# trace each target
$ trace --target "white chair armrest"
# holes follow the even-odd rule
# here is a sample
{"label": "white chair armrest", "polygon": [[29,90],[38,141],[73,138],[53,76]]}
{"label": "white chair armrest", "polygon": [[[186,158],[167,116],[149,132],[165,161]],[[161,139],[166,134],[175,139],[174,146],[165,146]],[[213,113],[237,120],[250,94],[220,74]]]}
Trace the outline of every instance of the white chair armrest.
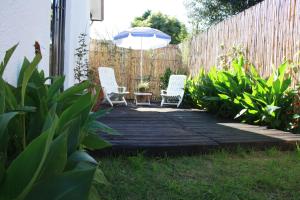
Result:
{"label": "white chair armrest", "polygon": [[120,86],[119,88],[118,86],[118,91],[121,93],[125,93],[126,91],[126,87]]}
{"label": "white chair armrest", "polygon": [[161,90],[161,94],[166,94],[168,92],[165,90]]}

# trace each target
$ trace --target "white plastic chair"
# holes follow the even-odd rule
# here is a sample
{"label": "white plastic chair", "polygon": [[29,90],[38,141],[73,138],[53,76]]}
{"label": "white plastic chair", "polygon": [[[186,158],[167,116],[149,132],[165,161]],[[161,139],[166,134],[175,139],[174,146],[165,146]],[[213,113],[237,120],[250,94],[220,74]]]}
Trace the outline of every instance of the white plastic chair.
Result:
{"label": "white plastic chair", "polygon": [[127,107],[127,103],[125,99],[125,95],[129,94],[129,92],[126,92],[126,87],[119,87],[116,81],[115,76],[114,70],[113,68],[105,67],[99,67],[98,70],[100,82],[104,95],[104,100],[106,100],[113,108],[113,104],[117,104],[124,103]]}
{"label": "white plastic chair", "polygon": [[161,103],[161,107],[166,104],[167,105],[177,105],[178,108],[182,102],[184,94],[184,86],[186,78],[186,76],[184,75],[171,75],[169,81],[168,85],[167,90],[162,90],[161,93],[162,99]]}

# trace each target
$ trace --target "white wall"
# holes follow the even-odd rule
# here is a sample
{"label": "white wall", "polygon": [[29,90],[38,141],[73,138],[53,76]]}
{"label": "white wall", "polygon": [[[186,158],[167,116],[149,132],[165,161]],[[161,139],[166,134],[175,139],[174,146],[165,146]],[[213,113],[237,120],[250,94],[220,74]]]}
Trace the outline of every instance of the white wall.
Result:
{"label": "white wall", "polygon": [[43,57],[42,61],[39,66],[39,68],[44,70],[47,76],[49,72],[49,54],[50,32],[50,19],[51,7],[50,0],[1,0],[0,3],[0,59],[1,61],[6,50],[14,45],[14,44],[19,43],[19,45],[7,67],[4,74],[5,79],[12,84],[16,84],[17,78],[24,56],[28,57],[31,60],[34,56],[34,48],[33,46],[36,40],[40,43]]}
{"label": "white wall", "polygon": [[66,14],[65,35],[65,55],[64,70],[66,77],[65,88],[71,87],[75,83],[74,74],[74,68],[76,60],[74,54],[75,54],[75,50],[78,46],[78,38],[81,33],[85,33],[88,34],[87,39],[87,44],[89,44],[89,40],[90,18],[90,6],[88,0],[67,0],[66,10],[67,10]]}

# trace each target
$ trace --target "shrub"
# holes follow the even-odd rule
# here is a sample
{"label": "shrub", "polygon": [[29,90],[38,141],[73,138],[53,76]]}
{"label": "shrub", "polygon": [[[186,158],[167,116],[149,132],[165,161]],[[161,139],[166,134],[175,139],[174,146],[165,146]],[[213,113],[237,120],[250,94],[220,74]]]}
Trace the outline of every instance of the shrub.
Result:
{"label": "shrub", "polygon": [[[2,77],[5,68],[16,47],[15,46],[6,52],[4,59],[0,65],[0,188],[0,199],[80,199],[97,198],[96,185],[103,184],[106,180],[97,162],[87,153],[84,149],[100,149],[109,145],[98,136],[97,131],[112,132],[111,129],[96,120],[99,116],[104,115],[103,110],[96,113],[90,112],[95,101],[95,97],[87,91],[90,86],[89,82],[83,82],[64,91],[60,91],[64,82],[64,77],[46,78],[43,72],[36,69],[42,55],[38,54],[31,62],[25,57],[18,79],[17,86],[10,85]],[[49,79],[53,82],[50,86],[46,83]]]}
{"label": "shrub", "polygon": [[140,84],[139,82],[137,89],[138,87],[138,92],[144,92],[148,91],[150,87],[150,83],[148,82],[141,82]]}
{"label": "shrub", "polygon": [[232,60],[229,68],[225,69],[219,69],[213,68],[206,74],[202,69],[198,76],[188,81],[188,89],[194,103],[200,107],[204,108],[211,112],[219,115],[219,116],[239,119],[244,122],[270,126],[268,127],[286,130],[292,130],[298,126],[292,122],[299,116],[294,114],[292,105],[296,95],[294,91],[290,88],[291,82],[290,76],[285,76],[289,66],[287,62],[278,67],[270,77],[266,79],[261,77],[253,66],[246,66],[250,70],[246,70],[243,56]]}
{"label": "shrub", "polygon": [[169,79],[173,72],[172,71],[170,68],[167,68],[164,73],[163,76],[160,77],[160,88],[164,90],[167,89],[168,85],[168,83]]}
{"label": "shrub", "polygon": [[89,53],[88,46],[86,43],[86,40],[87,34],[83,33],[81,33],[78,38],[78,48],[75,49],[75,55],[76,61],[74,69],[74,79],[79,83],[83,81],[88,79],[91,74],[90,74],[89,70],[88,51]]}

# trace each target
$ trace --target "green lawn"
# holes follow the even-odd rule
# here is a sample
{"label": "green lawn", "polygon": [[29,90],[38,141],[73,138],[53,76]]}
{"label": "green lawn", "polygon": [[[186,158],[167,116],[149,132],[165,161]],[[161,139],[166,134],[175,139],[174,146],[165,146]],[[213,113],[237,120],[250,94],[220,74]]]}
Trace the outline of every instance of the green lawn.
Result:
{"label": "green lawn", "polygon": [[132,157],[121,156],[113,158],[109,157],[100,159],[103,170],[110,184],[99,189],[106,199],[134,200],[157,199],[183,200],[214,199],[230,200],[239,199],[300,199],[300,152],[282,152],[272,149],[264,152],[257,152],[253,151],[247,152],[240,150],[236,153],[219,152],[215,154],[158,158],[150,158],[140,155]]}

